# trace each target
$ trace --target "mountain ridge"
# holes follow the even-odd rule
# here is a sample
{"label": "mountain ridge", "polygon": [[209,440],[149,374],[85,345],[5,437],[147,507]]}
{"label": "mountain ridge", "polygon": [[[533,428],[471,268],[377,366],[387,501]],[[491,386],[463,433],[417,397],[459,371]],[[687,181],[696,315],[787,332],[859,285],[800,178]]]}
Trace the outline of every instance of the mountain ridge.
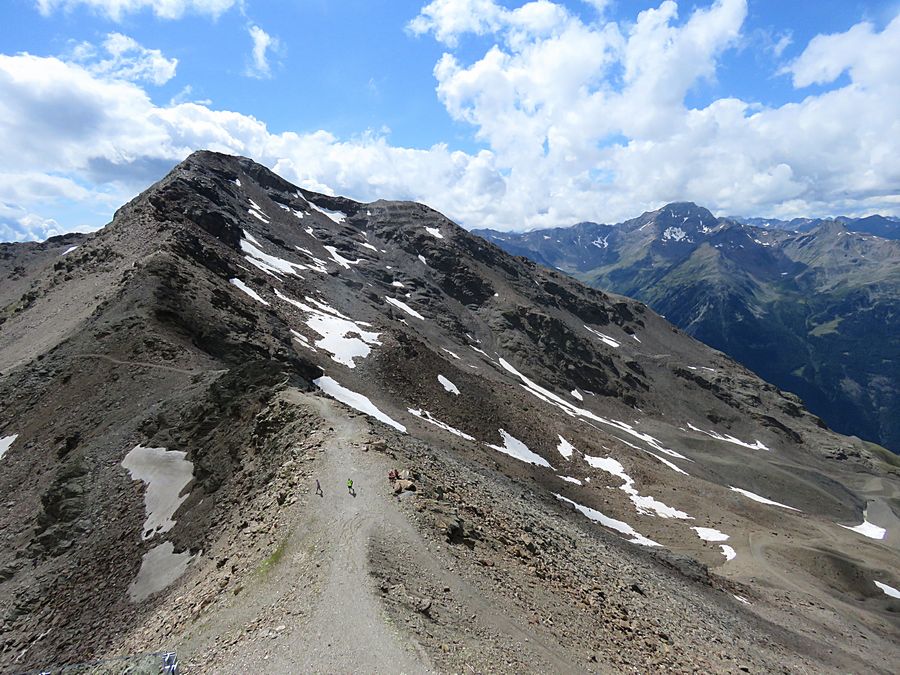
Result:
{"label": "mountain ridge", "polygon": [[[0,597],[6,599],[0,664],[17,670],[176,646],[193,669],[233,672],[273,667],[345,671],[355,663],[415,663],[425,670],[575,671],[632,668],[770,669],[787,666],[809,673],[866,666],[887,672],[896,653],[894,601],[875,582],[895,588],[900,480],[888,457],[868,444],[832,433],[795,398],[693,339],[635,300],[592,289],[556,271],[510,256],[425,206],[407,202],[360,202],[303,191],[249,160],[202,151],[118,211],[111,225],[76,242],[53,242],[31,266],[28,247],[11,246],[0,276],[25,274],[22,295],[4,304],[0,330],[1,521],[8,545],[0,551]],[[172,466],[172,496],[161,512],[149,496],[170,487],[146,481],[137,466]],[[817,603],[824,611],[797,617],[797,602]],[[884,530],[880,537],[858,531],[867,523]],[[396,467],[406,476],[392,484],[384,476]]]}

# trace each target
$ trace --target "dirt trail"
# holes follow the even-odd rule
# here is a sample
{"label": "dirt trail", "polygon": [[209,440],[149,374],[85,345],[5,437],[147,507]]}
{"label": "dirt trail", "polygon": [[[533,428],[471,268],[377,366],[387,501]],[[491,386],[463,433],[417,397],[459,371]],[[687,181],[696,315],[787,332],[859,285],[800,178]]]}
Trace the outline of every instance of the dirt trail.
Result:
{"label": "dirt trail", "polygon": [[[288,544],[287,560],[312,554],[323,571],[319,592],[312,599],[308,595],[309,587],[291,564],[270,580],[279,587],[269,590],[277,597],[284,591],[292,597],[279,597],[279,604],[304,610],[305,619],[292,626],[285,626],[275,640],[264,639],[262,643],[245,644],[222,663],[210,664],[214,670],[226,672],[325,672],[424,673],[432,670],[425,654],[418,646],[402,639],[385,618],[368,573],[367,546],[376,528],[395,528],[402,517],[384,491],[384,471],[378,456],[362,449],[369,428],[362,418],[351,418],[332,400],[288,391],[286,398],[300,405],[313,407],[331,429],[322,447],[323,455],[317,462],[317,475],[323,490],[322,497],[310,493],[302,518]],[[266,614],[272,599],[263,588],[255,601],[257,613]],[[356,496],[349,494],[347,479],[352,479]],[[282,583],[290,584],[290,589],[281,588]]]}
{"label": "dirt trail", "polygon": [[[90,358],[103,360],[116,365],[144,367],[191,375],[209,371],[202,369],[184,369],[167,365],[141,361],[122,360],[116,359],[107,355],[94,353],[80,353],[72,356],[76,358]],[[217,372],[226,372],[222,369]]]}
{"label": "dirt trail", "polygon": [[[311,495],[311,507],[320,513],[318,522],[325,539],[330,545],[330,572],[308,626],[298,629],[290,637],[295,647],[267,667],[276,669],[283,667],[285,672],[340,672],[403,673],[426,672],[430,670],[425,655],[413,645],[403,643],[395,631],[387,624],[378,598],[374,597],[367,569],[367,545],[374,529],[389,522],[396,509],[384,494],[383,475],[374,456],[364,452],[360,446],[366,437],[368,426],[359,418],[349,418],[330,400],[314,397],[311,402],[334,431],[326,443],[320,480],[324,496]],[[347,479],[353,479],[355,497],[350,494],[346,486]]]}

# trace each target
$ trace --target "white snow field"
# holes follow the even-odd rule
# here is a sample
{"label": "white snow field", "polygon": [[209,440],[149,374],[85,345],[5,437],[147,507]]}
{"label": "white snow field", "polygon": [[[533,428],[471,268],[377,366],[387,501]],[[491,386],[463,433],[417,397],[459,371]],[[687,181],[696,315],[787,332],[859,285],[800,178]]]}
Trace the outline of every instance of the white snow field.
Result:
{"label": "white snow field", "polygon": [[145,509],[147,517],[143,526],[142,539],[146,540],[160,533],[164,533],[172,529],[177,522],[172,518],[177,509],[187,498],[189,494],[181,494],[193,478],[193,463],[185,459],[186,451],[169,451],[163,447],[155,448],[138,445],[122,459],[121,466],[129,471],[132,480],[139,480],[145,483]]}
{"label": "white snow field", "polygon": [[800,510],[796,508],[771,500],[746,490],[730,486],[729,486],[731,490],[739,493],[757,502],[799,512]]}
{"label": "white snow field", "polygon": [[596,510],[577,503],[556,493],[553,493],[554,497],[561,501],[571,504],[574,508],[593,521],[597,522],[606,527],[612,529],[625,535],[631,538],[629,542],[650,547],[662,546],[660,544],[646,537],[635,530],[627,523],[611,518]]}
{"label": "white snow field", "polygon": [[132,602],[140,602],[151,595],[164,589],[179,578],[185,571],[188,565],[197,556],[192,556],[189,551],[174,554],[174,544],[170,542],[164,542],[144,554],[138,574],[128,589],[129,597]]}
{"label": "white snow field", "polygon": [[571,458],[575,449],[573,445],[560,435],[558,435],[559,443],[557,449],[563,457],[567,460]]}
{"label": "white snow field", "polygon": [[0,438],[0,460],[10,448],[12,444],[17,438],[19,434],[13,434],[8,436]]}
{"label": "white snow field", "polygon": [[437,377],[438,381],[447,392],[458,396],[460,395],[460,391],[456,385],[451,381],[440,373]]}
{"label": "white snow field", "polygon": [[712,542],[727,541],[730,537],[726,534],[714,528],[698,527],[692,527],[691,529],[695,530],[699,537],[704,541]]}
{"label": "white snow field", "polygon": [[840,527],[853,531],[864,536],[872,539],[881,540],[885,538],[887,530],[872,523],[867,520],[867,509],[863,514],[864,518],[862,524],[855,526],[840,525]]}
{"label": "white snow field", "polygon": [[638,513],[642,515],[653,515],[664,518],[687,519],[694,519],[689,514],[669,506],[649,496],[641,496],[634,486],[634,480],[626,473],[622,464],[612,457],[601,458],[584,455],[585,461],[593,468],[600,469],[621,479],[624,483],[618,488],[626,493]]}
{"label": "white snow field", "polygon": [[430,412],[420,409],[409,408],[407,412],[431,424],[460,437],[470,441],[475,441],[474,437],[459,430],[435,418]]}
{"label": "white snow field", "polygon": [[347,214],[343,212],[329,210],[319,206],[308,200],[310,207],[324,215],[337,224],[341,224],[347,219]]}
{"label": "white snow field", "polygon": [[406,427],[381,411],[364,395],[345,388],[332,378],[327,376],[323,376],[313,381],[315,385],[324,392],[341,402],[396,429],[402,433],[406,433]]}
{"label": "white snow field", "polygon": [[523,442],[517,439],[502,429],[498,430],[504,442],[504,446],[500,446],[485,444],[491,448],[526,463],[531,463],[544,467],[553,468],[544,458],[530,450]]}
{"label": "white snow field", "polygon": [[265,300],[255,291],[238,278],[231,278],[228,282],[258,302],[268,307],[270,303]]}
{"label": "white snow field", "polygon": [[740,440],[730,435],[724,435],[714,431],[706,431],[688,423],[687,426],[693,430],[706,435],[717,440],[737,445],[754,450],[763,450],[771,452],[771,449],[766,446],[760,441],[755,439],[754,443],[751,444]]}
{"label": "white snow field", "polygon": [[891,597],[900,599],[900,590],[882,582],[874,581],[873,583],[887,595]]}
{"label": "white snow field", "polygon": [[606,344],[611,347],[616,348],[620,348],[620,342],[614,339],[609,336],[602,333],[585,325],[584,327],[590,332],[598,337]]}
{"label": "white snow field", "polygon": [[425,317],[420,314],[405,303],[401,301],[385,295],[385,300],[390,304],[395,306],[414,318],[425,321]]}
{"label": "white snow field", "polygon": [[305,322],[309,328],[320,335],[320,339],[315,342],[315,346],[329,353],[334,361],[351,368],[355,368],[356,364],[354,359],[367,357],[371,351],[371,346],[380,344],[379,339],[380,333],[367,331],[358,323],[348,318],[333,308],[310,297],[306,298],[314,307],[288,297],[275,289],[276,296],[306,313]]}

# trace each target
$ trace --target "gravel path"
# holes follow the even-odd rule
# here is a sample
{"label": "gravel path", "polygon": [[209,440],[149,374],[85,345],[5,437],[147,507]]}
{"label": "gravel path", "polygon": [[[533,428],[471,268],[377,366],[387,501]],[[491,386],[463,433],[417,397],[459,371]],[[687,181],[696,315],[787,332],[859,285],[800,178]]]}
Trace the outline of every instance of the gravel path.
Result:
{"label": "gravel path", "polygon": [[[380,457],[363,449],[369,426],[359,417],[350,418],[330,399],[299,395],[303,405],[312,405],[332,429],[323,446],[324,456],[317,463],[323,496],[311,494],[303,518],[305,531],[296,531],[289,546],[315,551],[324,575],[323,583],[303,621],[291,626],[279,626],[277,637],[244,644],[238,655],[233,653],[229,663],[209,664],[216,669],[231,672],[321,672],[424,673],[432,670],[425,654],[418,646],[401,638],[387,621],[368,574],[367,546],[375,529],[398,530],[404,526],[404,518],[384,489],[386,470]],[[296,571],[289,568],[278,575],[278,581],[288,581],[298,591],[295,596],[278,602],[290,610],[291,604],[306,605],[309,601],[303,592],[303,583],[296,584]],[[350,494],[346,486],[348,478],[353,480],[356,497]],[[289,566],[293,556],[286,555],[285,560]]]}

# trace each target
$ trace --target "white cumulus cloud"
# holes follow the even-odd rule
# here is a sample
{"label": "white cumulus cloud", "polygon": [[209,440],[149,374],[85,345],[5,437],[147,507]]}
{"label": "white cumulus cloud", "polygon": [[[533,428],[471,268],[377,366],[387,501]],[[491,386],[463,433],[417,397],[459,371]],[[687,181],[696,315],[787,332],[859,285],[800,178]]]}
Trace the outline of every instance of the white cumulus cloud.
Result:
{"label": "white cumulus cloud", "polygon": [[252,43],[251,61],[246,71],[246,75],[260,79],[266,79],[272,77],[271,66],[269,60],[269,52],[280,49],[280,44],[277,38],[273,37],[257,25],[251,25],[248,30]]}
{"label": "white cumulus cloud", "polygon": [[132,38],[120,33],[109,33],[101,45],[106,55],[101,58],[96,48],[91,43],[80,43],[73,49],[72,58],[84,64],[89,71],[100,76],[135,81],[145,81],[158,86],[166,83],[175,76],[178,62],[176,58],[168,59],[157,49],[145,48]]}
{"label": "white cumulus cloud", "polygon": [[36,0],[35,4],[42,14],[49,15],[59,10],[70,11],[82,5],[115,21],[121,21],[124,15],[150,9],[158,18],[169,19],[180,19],[186,12],[216,17],[238,4],[242,0]]}

